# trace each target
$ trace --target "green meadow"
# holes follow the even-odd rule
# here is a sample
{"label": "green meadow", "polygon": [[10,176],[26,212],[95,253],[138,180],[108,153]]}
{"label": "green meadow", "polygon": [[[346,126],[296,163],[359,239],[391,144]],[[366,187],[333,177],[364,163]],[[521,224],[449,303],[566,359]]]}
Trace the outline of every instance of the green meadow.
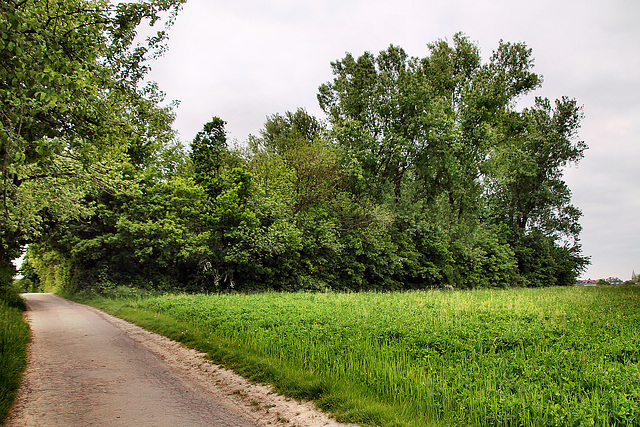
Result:
{"label": "green meadow", "polygon": [[618,287],[565,287],[536,289],[484,290],[453,292],[427,291],[397,293],[288,293],[185,295],[92,299],[90,303],[206,352],[210,358],[258,382],[269,382],[286,395],[315,401],[318,406],[334,414],[337,419],[366,425],[401,426],[458,425],[463,426],[625,426],[640,424],[640,286]]}

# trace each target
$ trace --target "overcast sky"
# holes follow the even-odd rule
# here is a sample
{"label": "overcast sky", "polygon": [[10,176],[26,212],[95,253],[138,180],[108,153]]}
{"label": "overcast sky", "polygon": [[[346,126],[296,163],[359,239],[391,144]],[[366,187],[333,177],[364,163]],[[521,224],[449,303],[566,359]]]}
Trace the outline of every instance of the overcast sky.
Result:
{"label": "overcast sky", "polygon": [[566,95],[576,99],[584,108],[585,115],[579,137],[590,147],[580,165],[566,170],[566,180],[573,192],[573,203],[583,211],[583,253],[592,257],[592,264],[582,276],[586,278],[618,277],[624,280],[629,279],[633,270],[640,272],[640,0],[442,0],[188,0],[170,32],[169,50],[164,57],[153,63],[150,79],[156,81],[170,100],[180,100],[175,126],[181,140],[188,144],[206,121],[215,115],[226,121],[229,138],[244,142],[249,134],[258,135],[268,115],[304,108],[312,114],[322,117],[316,98],[318,86],[332,79],[330,62],[344,58],[346,51],[358,56],[367,51],[376,54],[392,44],[402,47],[412,56],[424,57],[429,54],[426,44],[441,39],[450,40],[460,30],[478,44],[486,60],[502,39],[509,42],[525,42],[533,51],[536,72],[544,76],[543,87],[535,94],[553,99]]}

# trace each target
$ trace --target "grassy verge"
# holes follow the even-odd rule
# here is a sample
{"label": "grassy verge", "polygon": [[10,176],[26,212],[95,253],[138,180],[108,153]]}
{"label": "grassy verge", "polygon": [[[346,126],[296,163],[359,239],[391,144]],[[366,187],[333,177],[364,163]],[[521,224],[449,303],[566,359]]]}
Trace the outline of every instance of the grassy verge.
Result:
{"label": "grassy verge", "polygon": [[522,426],[639,425],[640,417],[640,287],[619,287],[528,289],[498,291],[331,294],[173,295],[115,300],[95,299],[90,303],[209,353],[211,358],[256,381],[272,382],[280,392],[294,397],[314,400],[320,407],[335,414],[338,419],[368,425],[397,426],[459,425]]}
{"label": "grassy verge", "polygon": [[26,364],[26,347],[29,340],[29,328],[22,316],[22,311],[17,308],[9,306],[6,302],[0,300],[0,424],[1,424],[12,404],[19,386],[22,372]]}

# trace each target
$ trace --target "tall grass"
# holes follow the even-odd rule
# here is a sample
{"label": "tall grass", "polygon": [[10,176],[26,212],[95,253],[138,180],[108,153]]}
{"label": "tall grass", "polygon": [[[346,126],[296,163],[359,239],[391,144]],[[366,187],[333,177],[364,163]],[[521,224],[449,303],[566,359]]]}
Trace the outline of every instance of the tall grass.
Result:
{"label": "tall grass", "polygon": [[114,311],[208,352],[211,357],[256,380],[272,382],[283,392],[298,397],[313,399],[322,407],[336,414],[338,419],[372,425],[581,426],[640,425],[640,287],[579,287],[494,291],[331,294],[176,295],[105,302]]}
{"label": "tall grass", "polygon": [[9,306],[7,302],[0,300],[0,425],[6,415],[13,402],[15,395],[20,384],[20,378],[26,364],[26,347],[29,340],[29,328],[22,316],[22,312],[17,308]]}

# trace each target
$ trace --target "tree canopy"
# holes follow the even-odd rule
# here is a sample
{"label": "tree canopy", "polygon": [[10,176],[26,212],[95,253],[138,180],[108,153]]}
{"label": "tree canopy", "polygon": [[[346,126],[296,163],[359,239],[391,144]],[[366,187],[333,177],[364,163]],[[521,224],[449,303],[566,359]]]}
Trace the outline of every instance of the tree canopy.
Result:
{"label": "tree canopy", "polygon": [[[42,287],[65,286],[73,290],[91,289],[105,291],[121,285],[163,290],[176,288],[206,291],[293,290],[387,290],[448,287],[458,288],[571,285],[589,260],[580,254],[580,210],[571,204],[571,193],[563,179],[564,168],[580,160],[587,146],[576,138],[583,112],[575,100],[564,97],[558,100],[537,99],[533,106],[519,110],[517,101],[541,87],[542,77],[535,73],[532,52],[525,44],[501,42],[485,64],[476,45],[461,33],[430,44],[427,57],[410,57],[401,47],[392,46],[376,55],[368,52],[357,58],[350,54],[331,64],[335,78],[319,87],[318,100],[327,120],[315,118],[303,109],[268,116],[262,131],[238,148],[228,145],[224,119],[214,116],[192,140],[189,153],[177,146],[165,125],[171,122],[171,109],[159,107],[158,99],[132,88],[121,95],[110,86],[101,100],[115,109],[106,133],[91,133],[85,144],[91,155],[115,159],[123,187],[101,193],[96,186],[78,188],[78,215],[47,223],[46,231],[30,241],[30,269]],[[131,49],[117,61],[97,60],[96,67],[112,79],[111,64],[117,63],[126,80],[138,72],[127,62]],[[121,148],[100,151],[106,140]],[[73,132],[64,136],[75,142]]]}
{"label": "tree canopy", "polygon": [[18,256],[24,244],[38,238],[50,222],[85,217],[92,212],[93,205],[86,203],[86,195],[99,190],[115,191],[122,176],[122,166],[127,158],[135,164],[144,151],[150,153],[159,150],[175,137],[170,127],[173,115],[170,108],[160,106],[161,94],[154,85],[142,86],[147,61],[162,52],[166,26],[143,42],[136,43],[137,28],[144,22],[154,25],[164,15],[169,16],[168,26],[183,0],[151,0],[134,3],[114,3],[103,0],[7,0],[0,4],[0,147],[2,178],[0,182],[0,268],[12,270],[10,261]]}

